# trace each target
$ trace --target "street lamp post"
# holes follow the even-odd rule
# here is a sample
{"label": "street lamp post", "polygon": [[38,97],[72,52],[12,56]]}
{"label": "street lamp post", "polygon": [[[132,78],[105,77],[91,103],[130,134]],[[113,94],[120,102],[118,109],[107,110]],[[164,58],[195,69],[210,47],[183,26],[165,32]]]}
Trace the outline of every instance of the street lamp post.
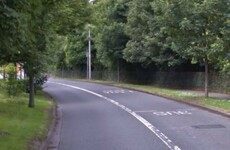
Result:
{"label": "street lamp post", "polygon": [[87,61],[86,60],[87,65],[86,74],[86,78],[89,79],[89,72],[88,74],[89,70],[89,66],[88,63],[89,65],[89,60],[88,56],[89,56],[88,52],[88,48],[86,51],[86,55]]}
{"label": "street lamp post", "polygon": [[[88,62],[87,69],[88,67],[87,73],[88,71],[87,75],[88,73],[88,79],[91,80],[91,37],[90,24],[89,26],[88,41],[88,59],[87,64]],[[89,0],[89,3],[94,4],[94,2],[97,0]]]}
{"label": "street lamp post", "polygon": [[89,35],[88,40],[88,48],[89,46],[88,53],[88,70],[89,68],[88,73],[88,79],[91,80],[91,32],[89,28],[89,33],[88,37]]}

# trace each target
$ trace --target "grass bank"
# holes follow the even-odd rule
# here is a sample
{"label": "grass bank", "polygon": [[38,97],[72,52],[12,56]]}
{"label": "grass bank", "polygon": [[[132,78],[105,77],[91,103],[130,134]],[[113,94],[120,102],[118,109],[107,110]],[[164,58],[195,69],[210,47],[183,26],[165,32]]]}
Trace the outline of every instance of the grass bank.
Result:
{"label": "grass bank", "polygon": [[230,113],[230,101],[225,100],[218,98],[206,98],[203,96],[197,95],[189,92],[172,89],[168,89],[160,88],[152,86],[142,85],[125,84],[123,83],[117,84],[115,83],[114,85],[127,88],[139,90],[162,96],[169,98],[172,98],[178,100],[187,102],[198,105],[213,109],[215,109],[226,112]]}
{"label": "grass bank", "polygon": [[[230,100],[228,100],[228,101],[221,98],[212,98],[214,97],[205,98],[205,97],[198,94],[190,93],[192,92],[187,92],[182,90],[172,89],[162,88],[154,86],[146,85],[140,85],[123,83],[119,83],[108,81],[95,80],[91,80],[91,82],[99,83],[103,84],[107,84],[122,87],[137,90],[150,93],[161,96],[173,99],[184,102],[211,109],[226,113],[230,115]],[[84,81],[88,82],[88,80],[78,80],[80,81]]]}
{"label": "grass bank", "polygon": [[[188,92],[181,90],[172,89],[162,88],[157,87],[148,85],[141,85],[122,83],[117,83],[109,81],[93,80],[90,81],[92,82],[104,84],[107,84],[122,87],[137,90],[150,93],[161,96],[188,103],[207,108],[221,112],[226,113],[230,116],[230,100],[227,100],[229,101],[219,98],[212,98],[214,97],[205,98],[205,97],[198,94],[193,94],[195,93]],[[81,81],[89,81],[87,80],[78,80]]]}
{"label": "grass bank", "polygon": [[38,92],[35,98],[35,108],[28,108],[28,94],[22,94],[19,96],[12,98],[10,98],[0,91],[0,150],[37,150],[41,143],[46,137],[48,130],[49,125],[51,122],[51,117],[52,113],[50,113],[53,107],[53,102],[48,100],[48,99],[42,92]]}

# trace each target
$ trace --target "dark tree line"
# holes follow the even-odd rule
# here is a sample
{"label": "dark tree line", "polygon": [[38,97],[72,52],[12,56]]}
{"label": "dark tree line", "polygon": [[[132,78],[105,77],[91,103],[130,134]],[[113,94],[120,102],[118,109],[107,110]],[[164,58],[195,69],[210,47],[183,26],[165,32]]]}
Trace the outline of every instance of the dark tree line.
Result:
{"label": "dark tree line", "polygon": [[149,69],[153,68],[157,70],[169,70],[173,68],[182,68],[187,69],[187,65],[200,66],[206,74],[206,83],[205,81],[206,96],[208,96],[208,73],[210,70],[221,71],[229,71],[230,67],[229,59],[230,33],[230,0],[224,0],[149,0],[96,0],[92,5],[86,0],[42,0],[38,1],[28,0],[0,0],[0,64],[13,63],[19,62],[23,64],[26,71],[31,80],[38,74],[48,69],[52,70],[57,69],[70,69],[86,70],[86,53],[88,46],[88,31],[92,30],[92,50],[93,60],[92,65],[94,70],[100,69],[113,70],[125,69],[133,67],[137,64]]}
{"label": "dark tree line", "polygon": [[226,0],[221,1],[215,0],[141,0],[120,0],[116,1],[112,0],[98,0],[94,8],[96,20],[95,27],[95,46],[97,50],[97,56],[102,63],[108,62],[104,64],[114,64],[117,57],[131,63],[140,63],[144,66],[158,66],[158,68],[170,68],[177,65],[182,65],[183,67],[184,62],[190,62],[193,64],[204,66],[205,78],[205,95],[208,96],[208,75],[209,69],[212,70],[217,69],[217,71],[224,70],[228,70],[229,64],[228,57],[230,42],[230,1]]}

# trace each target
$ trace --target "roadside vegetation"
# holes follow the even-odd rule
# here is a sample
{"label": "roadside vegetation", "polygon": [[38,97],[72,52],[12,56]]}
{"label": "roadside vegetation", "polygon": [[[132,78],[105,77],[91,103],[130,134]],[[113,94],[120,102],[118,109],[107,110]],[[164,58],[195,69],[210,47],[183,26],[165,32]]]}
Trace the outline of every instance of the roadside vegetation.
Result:
{"label": "roadside vegetation", "polygon": [[[185,72],[183,76],[176,75],[173,79],[183,78],[182,85],[198,80],[198,76],[185,78],[185,74],[195,72],[203,72],[204,77],[201,84],[205,90],[205,97],[184,92],[147,86],[124,84],[116,84],[128,88],[133,88],[184,101],[230,112],[230,102],[209,97],[208,93],[210,89],[210,73],[223,73],[227,78],[214,78],[213,81],[218,81],[215,87],[226,85],[224,90],[229,92],[229,82],[230,68],[229,54],[230,44],[230,34],[229,30],[230,24],[230,0],[219,1],[215,0],[154,0],[121,0],[117,1],[111,0],[90,0],[92,4],[85,0],[0,0],[0,78],[4,78],[0,83],[0,149],[19,150],[32,149],[45,138],[49,121],[49,111],[53,105],[38,89],[37,84],[41,85],[46,78],[42,77],[49,71],[59,71],[59,77],[65,77],[65,71],[71,71],[71,75],[77,75],[73,71],[80,71],[84,72],[82,76],[86,77],[86,69],[89,77],[89,63],[91,62],[92,69],[97,75],[92,75],[92,79],[99,79],[104,80],[106,76],[110,80],[115,74],[118,81],[131,81],[135,78],[137,82],[151,85],[151,77],[157,78],[157,72],[167,72],[161,82],[173,76],[173,72]],[[92,61],[89,61],[89,55],[85,52],[90,47],[88,43],[92,43]],[[23,71],[28,79],[17,80],[17,74]],[[99,71],[106,71],[105,75]],[[88,38],[90,32],[92,37]]]}
{"label": "roadside vegetation", "polygon": [[51,121],[52,117],[53,102],[41,91],[42,85],[45,81],[45,79],[41,77],[37,76],[34,85],[36,93],[35,95],[36,103],[35,108],[28,107],[28,98],[30,90],[28,80],[27,78],[21,78],[20,80],[16,73],[16,68],[14,64],[10,63],[4,67],[4,78],[0,80],[0,150],[38,150],[46,138]]}
{"label": "roadside vegetation", "polygon": [[[34,107],[34,92],[33,82],[37,75],[50,71],[59,71],[62,77],[65,75],[64,71],[84,71],[86,77],[86,71],[91,72],[88,67],[92,65],[92,71],[98,72],[103,71],[111,72],[116,71],[118,81],[125,71],[125,80],[140,73],[145,74],[136,77],[141,81],[156,75],[157,72],[169,72],[166,77],[172,76],[171,72],[185,72],[184,74],[196,72],[202,72],[204,76],[202,85],[205,92],[205,97],[209,96],[211,73],[222,73],[228,77],[230,73],[229,49],[230,43],[229,33],[230,21],[229,13],[230,4],[229,0],[223,0],[219,1],[215,0],[154,0],[121,0],[117,1],[111,0],[44,0],[38,1],[30,0],[10,1],[2,0],[0,4],[0,34],[0,66],[4,66],[10,63],[14,64],[18,63],[28,76],[30,85],[29,107]],[[220,79],[212,79],[216,81],[223,81]],[[93,58],[90,62],[89,55]],[[191,82],[192,79],[184,78]],[[90,32],[92,38],[88,38]],[[91,51],[90,55],[86,51]]]}
{"label": "roadside vegetation", "polygon": [[49,101],[47,97],[41,91],[37,92],[36,99],[36,107],[32,109],[27,107],[28,98],[28,94],[22,93],[14,97],[10,97],[0,89],[0,150],[34,150],[38,149],[42,142],[46,137],[50,123],[51,118],[53,105],[52,101]]}
{"label": "roadside vegetation", "polygon": [[[164,80],[173,76],[173,72],[186,72],[181,77],[176,76],[171,80],[183,78],[182,84],[198,80],[198,76],[185,78],[185,74],[195,72],[203,72],[204,77],[201,84],[205,90],[205,97],[191,95],[173,90],[154,88],[150,86],[143,86],[122,84],[122,86],[140,89],[157,94],[220,109],[229,110],[229,102],[208,97],[210,87],[209,82],[211,78],[210,73],[223,73],[227,78],[214,78],[213,81],[218,81],[215,87],[223,86],[226,82],[225,91],[229,92],[228,78],[230,74],[230,60],[229,56],[230,36],[229,28],[230,24],[229,0],[218,1],[214,0],[176,0],[172,1],[166,0],[121,0],[117,1],[111,0],[90,0],[91,4],[86,0],[43,0],[39,1],[29,0],[0,0],[0,78],[4,78],[0,83],[0,149],[26,149],[32,139],[43,139],[48,117],[47,109],[53,105],[45,99],[37,89],[37,84],[41,85],[47,76],[43,77],[50,71],[59,71],[59,77],[66,77],[65,71],[70,71],[71,75],[80,75],[86,77],[91,71],[88,66],[92,65],[92,71],[96,73],[91,78],[103,80],[107,77],[111,79],[115,74],[118,81],[131,81],[135,78],[137,82],[151,85],[151,77],[155,77],[157,81],[157,72],[166,72]],[[22,70],[27,80],[18,80],[18,75]],[[91,46],[93,54],[86,53]],[[72,71],[80,71],[85,73],[78,74]],[[105,75],[99,71],[106,71]],[[28,106],[25,100],[29,99]],[[88,38],[90,32],[92,37]],[[93,58],[91,62],[89,56]]]}
{"label": "roadside vegetation", "polygon": [[[229,84],[224,81],[229,81],[230,67],[229,58],[230,34],[229,30],[230,24],[229,10],[230,6],[229,0],[224,0],[220,1],[214,0],[172,0],[174,1],[166,0],[121,0],[117,1],[111,0],[91,0],[92,4],[77,5],[75,10],[80,10],[80,14],[75,13],[72,4],[75,0],[68,0],[61,3],[54,3],[58,5],[49,16],[49,21],[58,22],[57,16],[71,16],[66,20],[62,20],[65,24],[58,23],[56,28],[52,28],[51,33],[52,37],[46,46],[53,51],[52,55],[53,57],[52,70],[58,72],[60,77],[72,76],[78,74],[81,78],[86,77],[86,69],[89,73],[89,58],[86,52],[89,48],[89,39],[91,40],[92,47],[91,51],[92,79],[99,79],[102,75],[102,80],[105,78],[113,78],[116,74],[117,80],[124,81],[133,81],[134,78],[143,83],[151,84],[154,79],[159,80],[162,76],[163,80],[171,80],[176,87],[181,86],[187,85],[192,88],[197,88],[189,85],[199,85],[205,92],[205,97],[209,97],[209,91],[213,90],[213,85],[220,90],[229,91]],[[75,27],[72,33],[67,31],[68,27],[72,27],[71,24]],[[79,23],[78,26],[74,26],[75,19]],[[92,38],[88,38],[89,30]],[[57,32],[54,29],[62,29]],[[180,77],[175,73],[180,73]],[[82,10],[77,7],[81,6]],[[75,17],[74,21],[70,21]]]}
{"label": "roadside vegetation", "polygon": [[143,85],[139,85],[129,84],[119,83],[121,84],[116,84],[114,85],[119,86],[127,88],[139,90],[162,96],[165,97],[174,99],[187,102],[189,103],[198,105],[213,109],[216,109],[222,111],[230,112],[230,101],[219,98],[210,98],[212,97],[206,98],[204,97],[204,93],[202,97],[202,95],[193,93],[188,91],[184,91],[173,89],[160,88],[152,86]]}

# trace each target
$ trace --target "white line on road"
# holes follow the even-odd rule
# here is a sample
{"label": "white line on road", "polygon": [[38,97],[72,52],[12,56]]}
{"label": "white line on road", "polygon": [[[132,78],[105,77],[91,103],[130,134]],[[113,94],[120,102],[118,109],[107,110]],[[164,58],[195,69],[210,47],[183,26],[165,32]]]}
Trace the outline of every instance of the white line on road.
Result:
{"label": "white line on road", "polygon": [[89,90],[74,86],[66,84],[54,82],[49,82],[52,83],[68,87],[80,90],[91,94],[99,97],[117,106],[126,111],[126,112],[130,114],[138,120],[143,124],[153,133],[171,150],[181,150],[178,146],[173,143],[169,138],[158,129],[145,119],[141,116],[127,107],[123,105],[116,101],[104,96],[94,92],[90,91]]}
{"label": "white line on road", "polygon": [[186,115],[190,115],[194,114],[191,112],[195,110],[196,109],[176,109],[178,110],[168,111],[161,111],[151,110],[135,111],[133,112],[140,113],[151,113],[156,116],[173,116],[177,115],[178,116]]}
{"label": "white line on road", "polygon": [[137,110],[139,111],[135,111],[133,112],[140,113],[151,113],[157,111],[155,110],[139,110],[141,111]]}
{"label": "white line on road", "polygon": [[160,116],[171,116],[178,115],[176,116],[187,115],[192,115],[192,112],[186,111],[167,111],[165,112],[153,112],[153,115]]}
{"label": "white line on road", "polygon": [[[162,112],[164,111],[150,110],[138,110],[133,112],[140,113],[151,113],[158,112]],[[189,109],[178,109],[170,111],[166,111],[169,112],[171,112],[184,111],[182,112],[187,111],[194,111],[197,109],[191,108]]]}

